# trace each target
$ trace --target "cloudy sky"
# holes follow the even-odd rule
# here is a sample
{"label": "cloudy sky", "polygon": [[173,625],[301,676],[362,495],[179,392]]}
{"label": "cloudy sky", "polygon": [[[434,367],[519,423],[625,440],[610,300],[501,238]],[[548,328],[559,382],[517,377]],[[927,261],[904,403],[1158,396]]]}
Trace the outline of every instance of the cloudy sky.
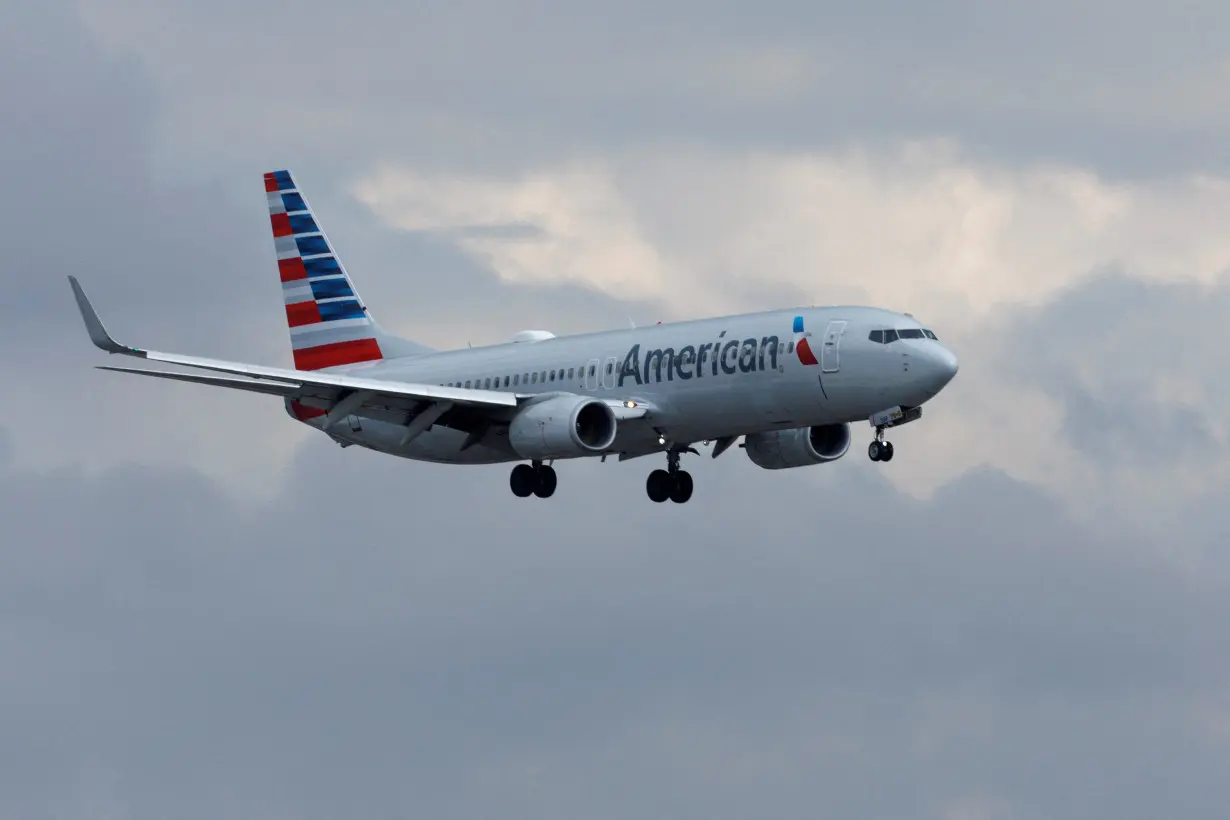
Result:
{"label": "cloudy sky", "polygon": [[[36,818],[585,818],[908,817],[963,820],[1228,816],[1230,761],[1230,384],[1220,373],[1230,307],[1230,7],[1217,2],[829,3],[455,1],[433,4],[140,0],[0,0],[0,282],[0,378],[0,816]],[[645,464],[565,464],[551,503],[513,499],[504,468],[433,468],[348,450],[291,423],[278,401],[98,373],[64,277],[77,273],[120,340],[163,349],[289,365],[260,174],[282,166],[294,170],[369,303],[389,328],[438,347],[496,342],[527,326],[565,332],[796,304],[862,301],[916,313],[961,356],[962,372],[919,422],[898,432],[891,467],[863,458],[864,428],[848,460],[782,474],[759,471],[738,452],[693,467],[698,493],[685,508],[645,501]]]}

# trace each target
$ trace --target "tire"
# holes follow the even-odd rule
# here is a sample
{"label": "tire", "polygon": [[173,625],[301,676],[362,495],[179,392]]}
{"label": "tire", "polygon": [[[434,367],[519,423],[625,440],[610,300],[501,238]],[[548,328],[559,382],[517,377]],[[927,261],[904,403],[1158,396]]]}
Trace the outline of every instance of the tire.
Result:
{"label": "tire", "polygon": [[675,503],[682,504],[687,502],[692,496],[694,487],[693,480],[689,472],[680,470],[675,476],[675,480],[670,492],[670,500]]}
{"label": "tire", "polygon": [[557,486],[557,477],[553,468],[549,466],[542,466],[537,472],[537,481],[534,490],[534,494],[540,498],[550,498],[554,493]]}
{"label": "tire", "polygon": [[651,501],[658,503],[664,502],[669,498],[673,484],[670,474],[664,470],[659,469],[651,472],[647,478],[646,487],[647,494]]}
{"label": "tire", "polygon": [[533,493],[538,483],[536,474],[532,467],[526,464],[520,464],[514,467],[510,475],[510,487],[514,495],[520,498],[525,498]]}

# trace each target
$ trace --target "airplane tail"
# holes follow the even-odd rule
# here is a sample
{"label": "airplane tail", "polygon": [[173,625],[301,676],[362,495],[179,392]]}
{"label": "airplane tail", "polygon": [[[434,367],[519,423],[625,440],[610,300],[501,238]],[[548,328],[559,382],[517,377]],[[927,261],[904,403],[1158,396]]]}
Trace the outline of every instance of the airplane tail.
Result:
{"label": "airplane tail", "polygon": [[296,370],[313,370],[428,353],[432,349],[384,332],[371,315],[288,171],[280,170],[264,174],[265,187]]}

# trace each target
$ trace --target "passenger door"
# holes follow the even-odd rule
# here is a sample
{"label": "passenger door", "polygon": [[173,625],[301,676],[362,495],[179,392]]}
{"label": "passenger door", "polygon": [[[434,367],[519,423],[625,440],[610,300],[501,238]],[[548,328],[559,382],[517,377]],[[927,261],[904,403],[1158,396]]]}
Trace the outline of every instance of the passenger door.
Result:
{"label": "passenger door", "polygon": [[586,390],[593,391],[597,389],[599,381],[599,376],[598,372],[600,365],[600,359],[594,358],[587,363],[584,382]]}
{"label": "passenger door", "polygon": [[839,353],[841,338],[844,333],[847,323],[843,320],[836,320],[829,323],[824,337],[821,356],[822,372],[829,373],[838,372],[840,367]]}
{"label": "passenger door", "polygon": [[606,360],[602,370],[603,380],[603,387],[607,389],[612,389],[616,386],[617,369],[619,366],[619,360],[614,357],[608,357]]}

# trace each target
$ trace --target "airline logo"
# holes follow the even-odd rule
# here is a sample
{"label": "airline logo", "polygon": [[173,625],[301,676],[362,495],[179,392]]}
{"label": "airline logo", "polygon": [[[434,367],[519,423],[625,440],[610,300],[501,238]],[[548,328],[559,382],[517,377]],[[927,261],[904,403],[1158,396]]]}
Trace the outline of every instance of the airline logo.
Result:
{"label": "airline logo", "polygon": [[380,359],[384,356],[375,337],[372,322],[338,259],[288,171],[280,170],[264,174],[272,230],[296,370],[313,370]]}
{"label": "airline logo", "polygon": [[818,361],[812,351],[805,333],[803,316],[795,316],[793,326],[795,349],[800,362],[804,365],[817,365]]}

